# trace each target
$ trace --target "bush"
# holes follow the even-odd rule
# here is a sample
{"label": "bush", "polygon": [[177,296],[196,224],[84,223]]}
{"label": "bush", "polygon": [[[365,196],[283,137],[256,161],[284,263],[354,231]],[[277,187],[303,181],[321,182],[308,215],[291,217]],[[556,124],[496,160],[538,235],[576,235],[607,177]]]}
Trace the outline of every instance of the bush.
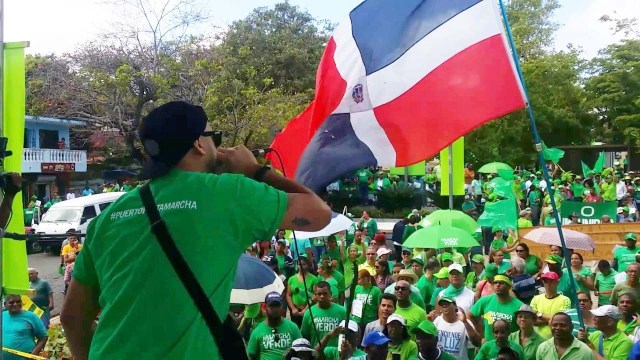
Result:
{"label": "bush", "polygon": [[399,185],[395,186],[390,186],[377,192],[378,206],[379,208],[388,212],[392,212],[399,210],[407,209],[411,210],[419,200],[419,195],[413,186],[406,185]]}

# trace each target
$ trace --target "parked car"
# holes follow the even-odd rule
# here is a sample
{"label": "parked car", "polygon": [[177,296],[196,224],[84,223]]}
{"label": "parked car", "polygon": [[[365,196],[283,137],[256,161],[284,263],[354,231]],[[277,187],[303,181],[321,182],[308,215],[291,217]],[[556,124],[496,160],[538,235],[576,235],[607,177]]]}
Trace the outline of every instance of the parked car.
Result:
{"label": "parked car", "polygon": [[67,231],[73,229],[82,237],[86,232],[88,224],[111,204],[124,194],[124,192],[110,192],[76,198],[70,200],[62,201],[51,206],[42,217],[37,227],[28,237],[28,241],[37,242],[39,243],[31,246],[49,248],[51,252],[58,252],[63,242],[66,238]]}

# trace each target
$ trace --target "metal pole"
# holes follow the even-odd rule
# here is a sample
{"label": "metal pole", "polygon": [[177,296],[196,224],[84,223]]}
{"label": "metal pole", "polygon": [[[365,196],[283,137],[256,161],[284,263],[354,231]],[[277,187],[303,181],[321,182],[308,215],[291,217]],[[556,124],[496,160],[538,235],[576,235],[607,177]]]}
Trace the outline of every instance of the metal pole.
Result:
{"label": "metal pole", "polygon": [[[551,208],[552,206],[555,221],[562,247],[564,259],[567,264],[570,264],[570,257],[562,230],[562,225],[555,199],[555,190],[552,189],[552,183],[544,160],[542,144],[540,136],[538,132],[533,110],[531,103],[529,101],[528,91],[520,64],[519,57],[517,53],[510,26],[503,0],[499,0],[500,9],[505,25],[515,67],[523,89],[527,103],[527,110],[531,128],[538,157],[538,161],[542,171],[543,177],[547,184],[547,188],[549,192]],[[571,294],[563,294],[569,297],[576,306],[580,327],[584,327],[584,322],[581,309],[577,304],[576,286],[575,281],[570,281]],[[573,273],[570,265],[566,268],[569,279],[573,280]]]}
{"label": "metal pole", "polygon": [[406,185],[409,185],[408,176],[409,178],[409,172],[408,167],[404,167],[404,181]]}
{"label": "metal pole", "polygon": [[447,150],[448,152],[448,177],[449,181],[448,185],[449,191],[449,209],[453,210],[454,206],[453,189],[454,188],[453,183],[453,150],[452,145],[449,145]]}

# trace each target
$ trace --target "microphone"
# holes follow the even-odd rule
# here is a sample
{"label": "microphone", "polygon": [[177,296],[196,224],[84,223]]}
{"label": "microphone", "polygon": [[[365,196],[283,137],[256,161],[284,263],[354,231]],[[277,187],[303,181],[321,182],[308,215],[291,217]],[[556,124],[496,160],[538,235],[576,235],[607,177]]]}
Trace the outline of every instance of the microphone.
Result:
{"label": "microphone", "polygon": [[264,148],[262,149],[255,149],[251,150],[251,153],[256,157],[264,155],[273,151],[273,149],[271,148]]}

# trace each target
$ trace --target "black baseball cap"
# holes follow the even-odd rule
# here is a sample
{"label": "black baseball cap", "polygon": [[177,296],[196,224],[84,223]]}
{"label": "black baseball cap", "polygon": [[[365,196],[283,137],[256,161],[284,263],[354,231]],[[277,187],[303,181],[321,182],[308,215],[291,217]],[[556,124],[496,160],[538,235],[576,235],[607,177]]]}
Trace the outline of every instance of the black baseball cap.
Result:
{"label": "black baseball cap", "polygon": [[149,179],[161,177],[170,171],[188,152],[198,138],[204,134],[208,120],[204,108],[182,101],[172,101],[164,104],[152,110],[142,121],[139,127],[138,132],[144,151],[148,155],[140,175],[140,179]]}

